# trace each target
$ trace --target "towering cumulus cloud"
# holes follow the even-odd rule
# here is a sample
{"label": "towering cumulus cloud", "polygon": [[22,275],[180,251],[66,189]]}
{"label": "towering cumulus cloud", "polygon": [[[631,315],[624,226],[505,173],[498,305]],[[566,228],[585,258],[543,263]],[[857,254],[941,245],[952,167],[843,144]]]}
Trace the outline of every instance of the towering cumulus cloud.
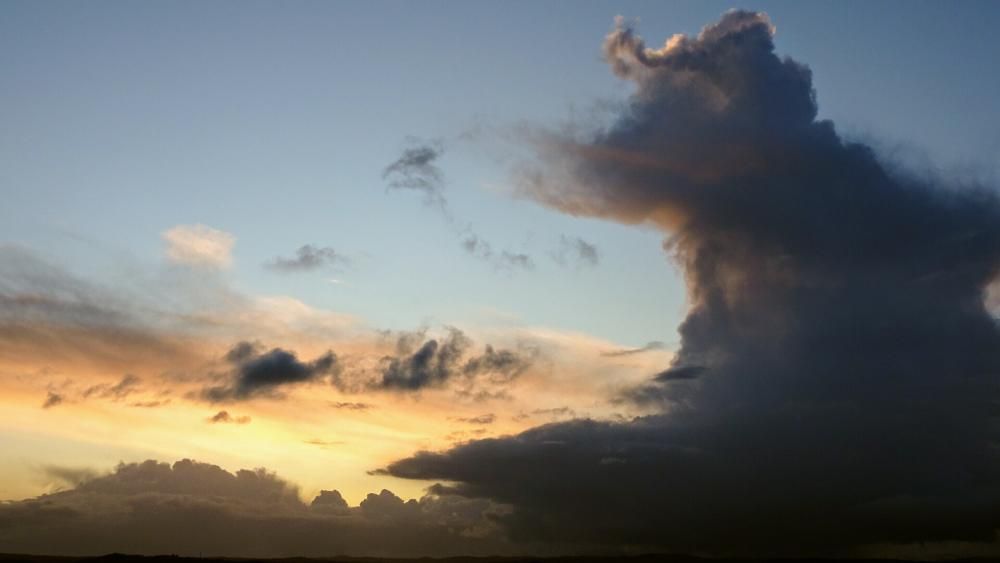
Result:
{"label": "towering cumulus cloud", "polygon": [[575,421],[546,425],[512,437],[471,442],[442,453],[423,452],[390,465],[388,472],[401,477],[448,480],[450,492],[512,504],[515,509],[504,521],[513,537],[731,553],[848,553],[865,546],[942,541],[993,542],[1000,519],[1000,330],[984,304],[984,290],[1000,269],[1000,203],[993,192],[947,185],[882,165],[870,147],[842,140],[829,121],[819,121],[809,68],[774,53],[774,27],[764,14],[732,11],[694,37],[678,35],[652,50],[621,20],[604,42],[604,55],[616,75],[635,84],[635,92],[610,126],[585,138],[546,132],[535,138],[539,158],[525,177],[528,196],[563,212],[661,228],[667,235],[665,247],[686,274],[690,311],[679,329],[682,345],[671,368],[623,396],[660,412],[625,423]]}

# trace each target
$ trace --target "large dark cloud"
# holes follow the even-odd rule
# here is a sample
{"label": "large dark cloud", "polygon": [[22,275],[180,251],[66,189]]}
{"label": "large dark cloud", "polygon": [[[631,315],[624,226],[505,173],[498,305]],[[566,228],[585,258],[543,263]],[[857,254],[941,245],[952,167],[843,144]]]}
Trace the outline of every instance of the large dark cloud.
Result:
{"label": "large dark cloud", "polygon": [[220,555],[243,557],[331,556],[340,554],[379,556],[434,556],[504,552],[512,549],[498,534],[494,519],[503,509],[491,502],[446,495],[430,495],[405,502],[389,491],[369,495],[359,506],[350,507],[337,490],[323,490],[309,505],[302,501],[296,487],[264,469],[229,472],[213,465],[186,460],[170,464],[151,461],[135,464],[121,464],[110,474],[98,477],[75,470],[70,477],[76,485],[71,489],[22,501],[0,503],[0,545],[10,553],[97,555],[115,552],[143,554]]}
{"label": "large dark cloud", "polygon": [[539,158],[524,176],[526,194],[560,211],[623,222],[652,224],[669,234],[665,246],[686,276],[690,309],[679,329],[682,344],[672,367],[625,397],[662,412],[621,423],[576,421],[541,426],[516,436],[471,442],[442,453],[420,453],[388,466],[393,476],[454,481],[453,493],[513,504],[514,512],[504,520],[513,537],[723,553],[848,553],[867,545],[946,541],[992,542],[1000,519],[1000,330],[984,304],[984,289],[1000,270],[1000,203],[993,191],[918,176],[883,164],[870,147],[841,139],[830,122],[820,121],[809,68],[774,53],[773,27],[765,15],[735,10],[694,37],[674,36],[661,49],[650,49],[621,21],[606,39],[603,51],[615,74],[634,83],[636,90],[610,126],[589,136],[535,135]]}
{"label": "large dark cloud", "polygon": [[202,390],[201,397],[212,402],[219,402],[248,399],[257,396],[280,396],[279,389],[284,386],[314,381],[328,376],[337,380],[341,371],[341,366],[336,355],[331,350],[310,362],[300,361],[295,353],[279,348],[274,348],[263,353],[257,344],[246,342],[240,342],[227,353],[225,358],[233,367],[230,382],[224,385],[211,386]]}
{"label": "large dark cloud", "polygon": [[466,391],[479,378],[493,384],[506,384],[530,367],[534,358],[534,352],[517,352],[486,345],[482,354],[472,355],[467,353],[472,347],[472,341],[458,329],[449,328],[446,335],[438,340],[434,338],[423,340],[423,333],[404,333],[398,337],[395,354],[382,357],[378,378],[373,385],[377,388],[404,391],[415,391],[426,388],[442,387],[447,383],[457,381],[466,385]]}

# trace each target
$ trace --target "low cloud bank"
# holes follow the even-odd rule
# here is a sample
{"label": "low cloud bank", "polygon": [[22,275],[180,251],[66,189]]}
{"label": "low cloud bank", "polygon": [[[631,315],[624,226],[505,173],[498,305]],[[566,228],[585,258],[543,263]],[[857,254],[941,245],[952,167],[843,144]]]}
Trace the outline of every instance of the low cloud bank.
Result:
{"label": "low cloud bank", "polygon": [[95,555],[116,552],[143,554],[220,555],[241,557],[330,556],[342,554],[377,556],[435,556],[510,552],[510,546],[498,535],[495,519],[504,509],[492,502],[435,494],[407,502],[387,490],[370,494],[356,507],[349,506],[337,490],[324,490],[309,503],[301,501],[297,487],[263,469],[228,472],[214,465],[187,460],[171,464],[152,461],[119,465],[112,473],[101,476],[73,471],[74,488],[27,500],[0,504],[0,542],[5,552],[64,555]]}

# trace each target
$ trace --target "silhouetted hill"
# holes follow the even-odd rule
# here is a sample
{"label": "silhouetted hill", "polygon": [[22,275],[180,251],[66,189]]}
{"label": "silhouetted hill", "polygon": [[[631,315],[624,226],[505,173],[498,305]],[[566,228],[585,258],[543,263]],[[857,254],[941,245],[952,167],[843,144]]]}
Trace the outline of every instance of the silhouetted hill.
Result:
{"label": "silhouetted hill", "polygon": [[[231,563],[254,562],[279,563],[317,563],[322,562],[345,563],[545,563],[615,563],[619,562],[638,563],[761,563],[772,561],[783,563],[909,563],[910,560],[894,559],[784,559],[760,558],[716,559],[679,555],[595,556],[531,557],[457,557],[435,558],[391,558],[339,556],[324,558],[285,558],[259,559],[235,557],[188,557],[172,555],[140,556],[114,553],[109,555],[84,557],[11,554],[0,554],[0,562],[5,563]],[[947,559],[951,563],[990,563],[1000,560],[987,558]]]}

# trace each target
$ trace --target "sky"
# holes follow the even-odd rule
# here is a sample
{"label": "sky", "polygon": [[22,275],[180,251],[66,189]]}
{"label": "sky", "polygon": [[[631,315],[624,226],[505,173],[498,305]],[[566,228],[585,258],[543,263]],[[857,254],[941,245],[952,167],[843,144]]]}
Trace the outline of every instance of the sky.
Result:
{"label": "sky", "polygon": [[[997,553],[1000,308],[1000,118],[996,2],[762,2],[752,5],[706,2],[467,3],[455,2],[6,2],[0,8],[0,451],[0,524],[0,552],[93,553],[117,551],[264,556],[621,553],[664,551],[717,555],[778,554],[937,556]],[[255,530],[260,539],[248,545],[232,529]]]}

